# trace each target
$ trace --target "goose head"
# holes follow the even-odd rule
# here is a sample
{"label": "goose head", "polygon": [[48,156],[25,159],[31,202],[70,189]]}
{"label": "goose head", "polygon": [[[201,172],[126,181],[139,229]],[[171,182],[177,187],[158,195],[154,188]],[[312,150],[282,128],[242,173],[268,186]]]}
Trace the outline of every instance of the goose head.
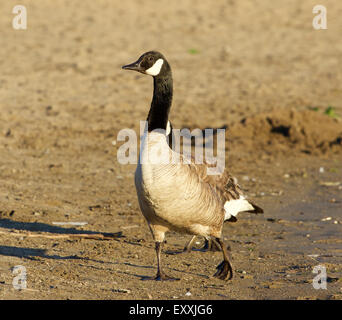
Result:
{"label": "goose head", "polygon": [[155,77],[166,75],[170,72],[170,68],[168,63],[162,54],[156,51],[150,51],[141,55],[138,60],[128,65],[122,66],[122,69],[135,71]]}

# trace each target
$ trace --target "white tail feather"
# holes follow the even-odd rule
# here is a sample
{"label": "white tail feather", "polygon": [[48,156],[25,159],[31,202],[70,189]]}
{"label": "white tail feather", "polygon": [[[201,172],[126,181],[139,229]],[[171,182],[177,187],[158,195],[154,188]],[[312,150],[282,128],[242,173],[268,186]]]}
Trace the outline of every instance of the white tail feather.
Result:
{"label": "white tail feather", "polygon": [[225,220],[227,220],[231,218],[232,216],[236,217],[239,212],[254,210],[254,208],[244,197],[240,197],[240,199],[232,200],[226,202],[224,206],[225,212]]}

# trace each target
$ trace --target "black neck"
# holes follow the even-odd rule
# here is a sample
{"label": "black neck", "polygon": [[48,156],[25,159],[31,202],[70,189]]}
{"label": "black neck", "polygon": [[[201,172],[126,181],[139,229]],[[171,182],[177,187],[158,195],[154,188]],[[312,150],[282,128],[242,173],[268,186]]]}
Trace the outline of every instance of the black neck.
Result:
{"label": "black neck", "polygon": [[168,70],[168,72],[162,76],[158,75],[159,76],[154,77],[154,85],[153,98],[147,120],[148,122],[148,131],[150,132],[156,129],[162,129],[166,130],[167,123],[168,121],[168,117],[172,101],[173,89],[173,84],[171,70]]}

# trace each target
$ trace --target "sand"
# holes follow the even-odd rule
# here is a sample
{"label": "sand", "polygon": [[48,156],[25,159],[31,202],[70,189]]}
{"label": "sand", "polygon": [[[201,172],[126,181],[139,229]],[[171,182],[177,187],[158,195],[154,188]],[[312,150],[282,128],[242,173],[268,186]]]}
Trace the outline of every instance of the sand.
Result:
{"label": "sand", "polygon": [[[312,25],[314,1],[223,1],[132,1],[64,1],[22,0],[28,11],[27,30],[12,29],[13,2],[5,0],[0,5],[0,299],[342,299],[342,253],[341,246],[342,216],[342,123],[341,56],[342,4],[336,1],[322,1],[328,10],[328,30],[314,30]],[[194,251],[188,254],[169,254],[183,249],[190,236],[169,233],[163,254],[166,272],[182,280],[174,282],[141,281],[143,277],[156,274],[156,260],[152,238],[139,209],[134,186],[134,165],[121,165],[117,160],[117,152],[122,142],[117,141],[117,133],[126,127],[139,131],[139,121],[146,119],[152,92],[152,78],[121,70],[121,66],[134,61],[141,53],[155,48],[164,54],[172,66],[174,82],[174,101],[170,116],[175,128],[226,128],[226,166],[237,178],[248,195],[265,210],[264,215],[240,214],[238,222],[224,225],[223,237],[232,250],[235,277],[232,281],[224,282],[211,277],[221,259],[221,253]],[[312,282],[316,275],[313,271],[316,265],[324,265],[328,278],[327,289],[314,289]],[[13,268],[19,265],[26,267],[27,287],[23,290],[15,290]],[[330,106],[338,117],[326,112]],[[79,226],[71,223],[87,222]]]}

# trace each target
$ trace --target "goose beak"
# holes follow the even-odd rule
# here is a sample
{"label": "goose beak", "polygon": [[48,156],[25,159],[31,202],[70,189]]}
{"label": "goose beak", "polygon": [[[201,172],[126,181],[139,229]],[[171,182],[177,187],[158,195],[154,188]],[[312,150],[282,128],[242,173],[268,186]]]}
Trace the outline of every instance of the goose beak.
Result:
{"label": "goose beak", "polygon": [[142,72],[144,71],[142,67],[140,65],[140,61],[138,61],[134,62],[134,63],[122,66],[122,69],[127,70],[131,70],[135,71]]}

